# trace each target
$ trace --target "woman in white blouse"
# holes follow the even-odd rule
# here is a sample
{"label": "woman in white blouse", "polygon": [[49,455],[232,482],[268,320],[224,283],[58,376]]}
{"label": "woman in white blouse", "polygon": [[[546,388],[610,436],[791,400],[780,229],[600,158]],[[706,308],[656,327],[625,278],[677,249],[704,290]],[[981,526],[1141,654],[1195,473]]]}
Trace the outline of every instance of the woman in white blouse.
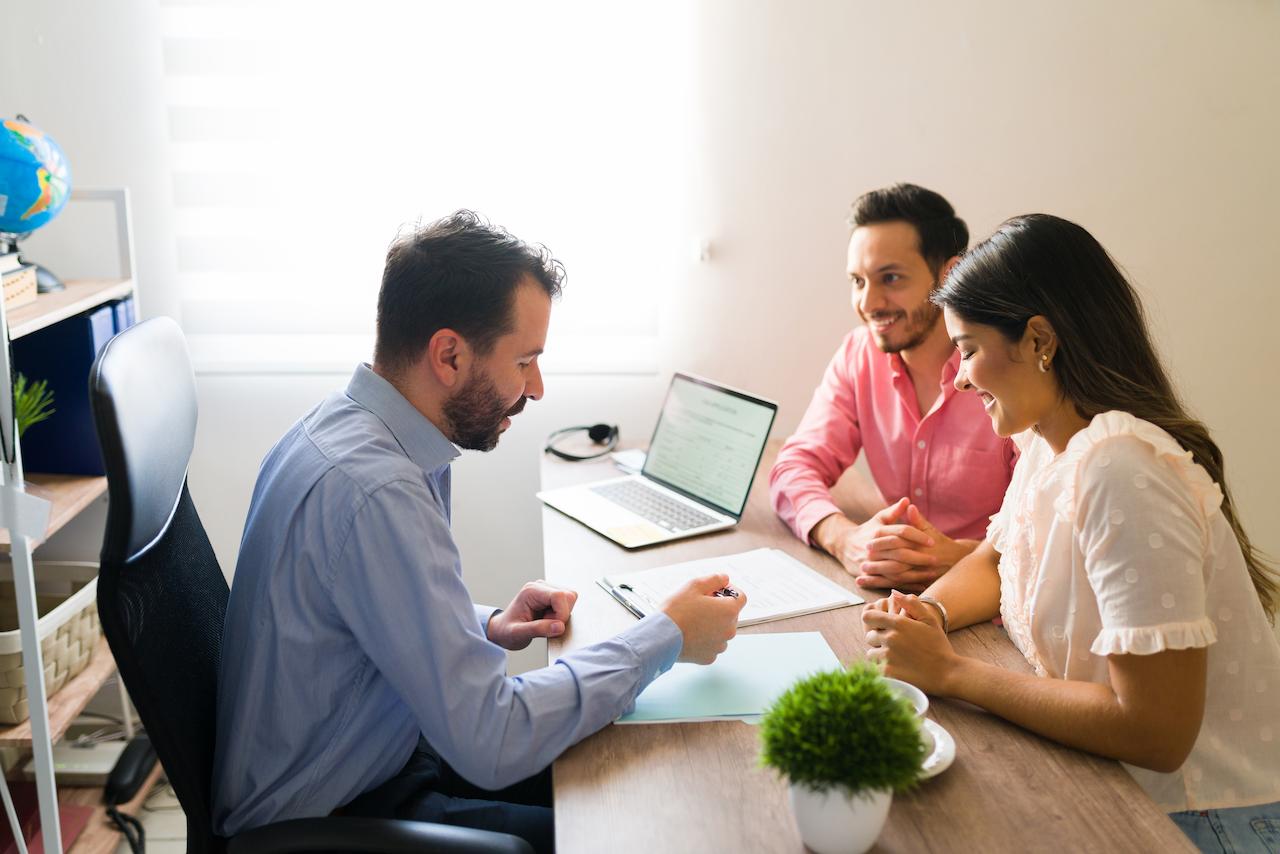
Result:
{"label": "woman in white blouse", "polygon": [[[955,386],[982,396],[997,434],[1014,437],[1022,453],[1009,488],[981,546],[918,597],[896,594],[865,609],[863,618],[872,657],[885,661],[887,672],[933,694],[964,699],[1061,743],[1120,760],[1157,803],[1206,851],[1280,851],[1280,647],[1272,627],[1279,594],[1275,574],[1250,543],[1236,515],[1224,480],[1222,455],[1204,427],[1184,410],[1154,350],[1137,295],[1107,253],[1083,228],[1054,216],[1032,215],[1012,219],[963,258],[934,297],[962,359]],[[1014,673],[955,653],[944,632],[997,617],[1037,674]],[[878,550],[911,547],[886,536]]]}

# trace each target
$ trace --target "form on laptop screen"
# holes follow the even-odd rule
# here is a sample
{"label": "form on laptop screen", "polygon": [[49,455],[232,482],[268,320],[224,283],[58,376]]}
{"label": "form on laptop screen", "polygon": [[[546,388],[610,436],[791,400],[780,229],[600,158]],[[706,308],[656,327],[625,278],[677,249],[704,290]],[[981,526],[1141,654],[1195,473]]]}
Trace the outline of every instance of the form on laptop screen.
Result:
{"label": "form on laptop screen", "polygon": [[645,475],[679,491],[712,505],[731,515],[740,516],[776,412],[775,404],[676,373],[659,417],[643,470]]}

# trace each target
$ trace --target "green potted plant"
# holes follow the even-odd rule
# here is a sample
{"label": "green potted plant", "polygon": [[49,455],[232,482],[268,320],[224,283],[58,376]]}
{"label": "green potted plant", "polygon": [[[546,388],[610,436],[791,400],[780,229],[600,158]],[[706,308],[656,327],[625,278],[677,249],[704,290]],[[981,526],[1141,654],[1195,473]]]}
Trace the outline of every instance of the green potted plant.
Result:
{"label": "green potted plant", "polygon": [[793,685],[772,704],[761,721],[762,765],[775,769],[789,782],[791,802],[804,843],[817,854],[860,854],[871,847],[882,830],[894,792],[906,791],[916,783],[926,753],[917,712],[902,694],[890,686],[873,663],[862,662],[845,669],[818,673]]}
{"label": "green potted plant", "polygon": [[53,393],[48,389],[46,379],[31,384],[23,374],[18,373],[13,386],[14,410],[19,439],[32,426],[46,420],[56,412],[53,408]]}

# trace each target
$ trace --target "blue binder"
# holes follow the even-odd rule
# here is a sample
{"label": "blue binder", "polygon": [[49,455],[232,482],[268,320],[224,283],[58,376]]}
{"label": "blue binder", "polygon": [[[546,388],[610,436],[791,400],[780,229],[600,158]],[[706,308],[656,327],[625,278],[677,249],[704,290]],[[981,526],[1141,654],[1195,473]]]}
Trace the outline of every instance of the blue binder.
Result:
{"label": "blue binder", "polygon": [[46,379],[54,396],[53,406],[55,413],[47,421],[31,426],[21,440],[24,471],[67,474],[100,475],[105,473],[93,423],[88,394],[88,375],[97,354],[115,333],[116,311],[110,304],[65,320],[13,342],[14,365],[31,383]]}
{"label": "blue binder", "polygon": [[116,335],[133,325],[135,321],[134,302],[132,296],[110,303],[114,311],[114,328]]}

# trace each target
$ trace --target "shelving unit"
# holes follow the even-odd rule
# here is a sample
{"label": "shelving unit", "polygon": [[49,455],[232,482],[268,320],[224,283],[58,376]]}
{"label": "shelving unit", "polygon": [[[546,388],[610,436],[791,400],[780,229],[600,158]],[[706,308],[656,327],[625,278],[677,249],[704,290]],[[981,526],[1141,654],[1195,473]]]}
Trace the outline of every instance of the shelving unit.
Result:
{"label": "shelving unit", "polygon": [[134,288],[133,278],[108,279],[74,280],[66,282],[64,291],[40,295],[36,302],[13,309],[8,315],[10,340],[15,340],[105,303],[132,295]]}
{"label": "shelving unit", "polygon": [[[57,802],[99,805],[102,789],[57,789],[52,760],[52,744],[59,740],[116,669],[105,638],[99,638],[88,666],[50,698],[45,693],[43,657],[38,639],[33,550],[106,492],[106,477],[32,473],[24,476],[20,445],[13,435],[11,456],[0,461],[0,552],[8,552],[13,567],[25,681],[30,709],[29,720],[0,731],[0,746],[29,747],[35,758],[36,784],[45,852],[63,852]],[[35,302],[7,312],[0,305],[0,400],[7,412],[12,372],[9,342],[109,302],[134,295],[134,252],[127,190],[74,190],[72,200],[112,203],[116,209],[120,278],[67,281],[65,291],[40,295]],[[112,851],[119,842],[118,834],[103,835],[102,817],[96,813],[73,850]],[[134,808],[139,807],[159,773],[159,767],[135,799]],[[14,425],[3,425],[2,445]],[[132,733],[132,724],[126,720],[125,732]]]}
{"label": "shelving unit", "polygon": [[[49,698],[48,711],[50,734],[53,742],[59,741],[115,671],[115,664],[105,637],[98,639],[90,665]],[[114,854],[122,843],[119,831],[107,820],[105,807],[102,803],[103,791],[102,787],[68,786],[57,789],[57,801],[61,805],[92,806],[94,811],[84,829],[75,839],[70,849],[70,854]],[[138,817],[144,803],[164,772],[158,762],[133,799],[117,808],[122,812]],[[0,747],[31,748],[31,721],[27,721],[0,730]]]}
{"label": "shelving unit", "polygon": [[[96,499],[107,492],[106,477],[32,473],[26,477],[26,491],[30,494],[48,501],[51,506],[48,525],[43,536],[32,545],[37,545],[50,537],[73,519]],[[0,534],[0,553],[8,552],[10,544],[8,529],[1,529]]]}
{"label": "shelving unit", "polygon": [[[60,740],[70,726],[115,671],[115,664],[105,638],[98,638],[91,661],[84,670],[71,679],[48,700],[48,717],[51,740],[55,742]],[[31,719],[0,730],[0,747],[31,747],[32,733]]]}

